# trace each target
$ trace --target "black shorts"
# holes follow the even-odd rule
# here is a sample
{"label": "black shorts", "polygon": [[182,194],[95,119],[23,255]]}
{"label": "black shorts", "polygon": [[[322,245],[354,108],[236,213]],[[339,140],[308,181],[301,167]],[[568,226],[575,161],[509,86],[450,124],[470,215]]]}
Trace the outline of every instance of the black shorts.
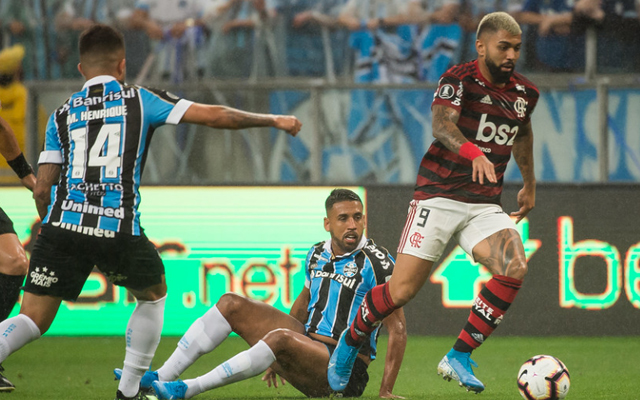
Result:
{"label": "black shorts", "polygon": [[14,231],[13,223],[6,213],[0,207],[0,235],[8,233],[16,234],[15,229]]}
{"label": "black shorts", "polygon": [[69,301],[75,301],[80,293],[87,278],[95,265],[111,283],[136,290],[141,290],[160,283],[164,274],[164,265],[155,247],[143,233],[139,236],[117,234],[115,238],[101,238],[87,235],[48,225],[43,225],[35,243],[31,256],[29,269],[24,288],[25,292],[62,298]]}
{"label": "black shorts", "polygon": [[[360,358],[356,356],[350,379],[345,389],[342,393],[343,397],[360,397],[363,393],[369,380],[369,376],[367,371],[368,365]],[[326,346],[331,356],[336,346],[322,342]]]}

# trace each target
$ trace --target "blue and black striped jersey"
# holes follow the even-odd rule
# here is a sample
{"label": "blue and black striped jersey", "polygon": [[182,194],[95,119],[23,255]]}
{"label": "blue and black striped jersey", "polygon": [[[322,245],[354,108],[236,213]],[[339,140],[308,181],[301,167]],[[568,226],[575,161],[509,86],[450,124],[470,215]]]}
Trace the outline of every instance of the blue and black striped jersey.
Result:
{"label": "blue and black striped jersey", "polygon": [[166,92],[133,85],[122,84],[110,76],[98,76],[86,82],[82,90],[72,95],[63,105],[53,112],[48,121],[44,148],[38,164],[48,163],[61,164],[60,181],[52,188],[50,205],[44,223],[99,237],[114,237],[118,232],[137,236],[141,234],[139,210],[140,198],[139,187],[148,149],[154,130],[163,124],[177,124],[192,103]]}
{"label": "blue and black striped jersey", "polygon": [[[305,271],[306,275],[305,286],[310,289],[309,317],[305,325],[307,332],[315,333],[338,340],[343,330],[347,328],[355,317],[366,293],[375,286],[387,282],[393,271],[395,261],[385,248],[377,245],[370,239],[363,239],[360,246],[354,251],[341,257],[333,257],[330,246],[330,241],[321,242],[313,246],[307,254]],[[368,355],[373,359],[376,354],[376,346],[379,328],[372,333],[370,341],[363,346],[361,353]]]}

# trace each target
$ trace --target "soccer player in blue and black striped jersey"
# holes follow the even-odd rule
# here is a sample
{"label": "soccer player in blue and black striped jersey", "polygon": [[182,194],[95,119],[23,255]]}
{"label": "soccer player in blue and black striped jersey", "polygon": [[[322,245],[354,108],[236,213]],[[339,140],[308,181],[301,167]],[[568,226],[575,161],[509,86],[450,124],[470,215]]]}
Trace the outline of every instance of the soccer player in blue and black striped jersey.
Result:
{"label": "soccer player in blue and black striped jersey", "polygon": [[275,127],[295,136],[302,124],[294,117],[250,113],[227,107],[194,103],[165,92],[125,83],[125,49],[122,35],[111,27],[97,24],[83,32],[79,41],[80,63],[77,67],[86,80],[82,90],[74,94],[53,113],[48,121],[44,148],[39,160],[38,178],[34,194],[38,211],[43,223],[32,253],[20,315],[0,323],[0,362],[26,344],[40,337],[51,325],[62,300],[75,301],[95,264],[113,284],[127,288],[138,301],[127,328],[126,352],[122,377],[116,395],[117,399],[146,399],[146,395],[138,391],[140,379],[149,366],[160,338],[166,292],[164,266],[153,244],[147,239],[141,226],[138,208],[140,201],[139,187],[149,144],[155,129],[164,124],[192,123],[227,129],[238,129],[250,127]]}
{"label": "soccer player in blue and black striped jersey", "polygon": [[[146,373],[142,380],[142,388],[153,387],[160,399],[186,399],[206,391],[248,378],[267,371],[263,379],[270,385],[278,386],[277,374],[308,397],[328,397],[332,392],[325,373],[331,354],[341,333],[355,317],[359,307],[370,288],[387,281],[393,271],[394,261],[385,249],[364,236],[365,220],[362,201],[355,192],[345,189],[334,189],[325,202],[327,215],[324,221],[325,230],[330,233],[330,239],[316,244],[308,252],[305,263],[305,285],[296,299],[288,315],[269,305],[231,293],[223,295],[216,305],[193,323],[179,342],[175,351],[159,370]],[[402,309],[397,309],[383,321],[389,333],[384,372],[379,392],[380,397],[389,398],[397,397],[392,392],[403,357],[406,341],[406,323]],[[210,372],[194,379],[174,381],[201,356],[212,351],[224,341],[234,331],[252,347],[221,364]],[[376,357],[377,327],[367,344],[362,348],[355,364],[354,371],[344,393],[345,397],[359,397],[368,383],[367,365]],[[116,370],[117,377],[122,371]]]}

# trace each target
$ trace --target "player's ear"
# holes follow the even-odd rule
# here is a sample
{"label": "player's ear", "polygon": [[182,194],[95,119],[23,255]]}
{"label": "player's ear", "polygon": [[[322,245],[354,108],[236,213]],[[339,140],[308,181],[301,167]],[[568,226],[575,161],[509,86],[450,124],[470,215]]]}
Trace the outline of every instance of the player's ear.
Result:
{"label": "player's ear", "polygon": [[80,74],[84,77],[85,77],[85,74],[83,73],[82,64],[80,63],[78,63],[77,68]]}
{"label": "player's ear", "polygon": [[477,39],[475,44],[477,53],[478,53],[478,58],[483,57],[485,56],[485,52],[486,50],[484,42],[479,39]]}
{"label": "player's ear", "polygon": [[329,232],[330,230],[330,223],[329,218],[325,217],[324,220],[324,227],[325,231]]}

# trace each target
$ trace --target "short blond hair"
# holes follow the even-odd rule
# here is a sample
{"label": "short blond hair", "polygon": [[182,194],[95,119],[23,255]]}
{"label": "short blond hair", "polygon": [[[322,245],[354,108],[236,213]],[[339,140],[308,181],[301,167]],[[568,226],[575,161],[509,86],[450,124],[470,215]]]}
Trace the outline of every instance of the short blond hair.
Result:
{"label": "short blond hair", "polygon": [[485,15],[479,24],[477,29],[476,36],[479,39],[482,33],[494,33],[500,30],[505,30],[510,34],[516,36],[522,34],[522,30],[516,20],[512,16],[505,12],[493,12]]}

